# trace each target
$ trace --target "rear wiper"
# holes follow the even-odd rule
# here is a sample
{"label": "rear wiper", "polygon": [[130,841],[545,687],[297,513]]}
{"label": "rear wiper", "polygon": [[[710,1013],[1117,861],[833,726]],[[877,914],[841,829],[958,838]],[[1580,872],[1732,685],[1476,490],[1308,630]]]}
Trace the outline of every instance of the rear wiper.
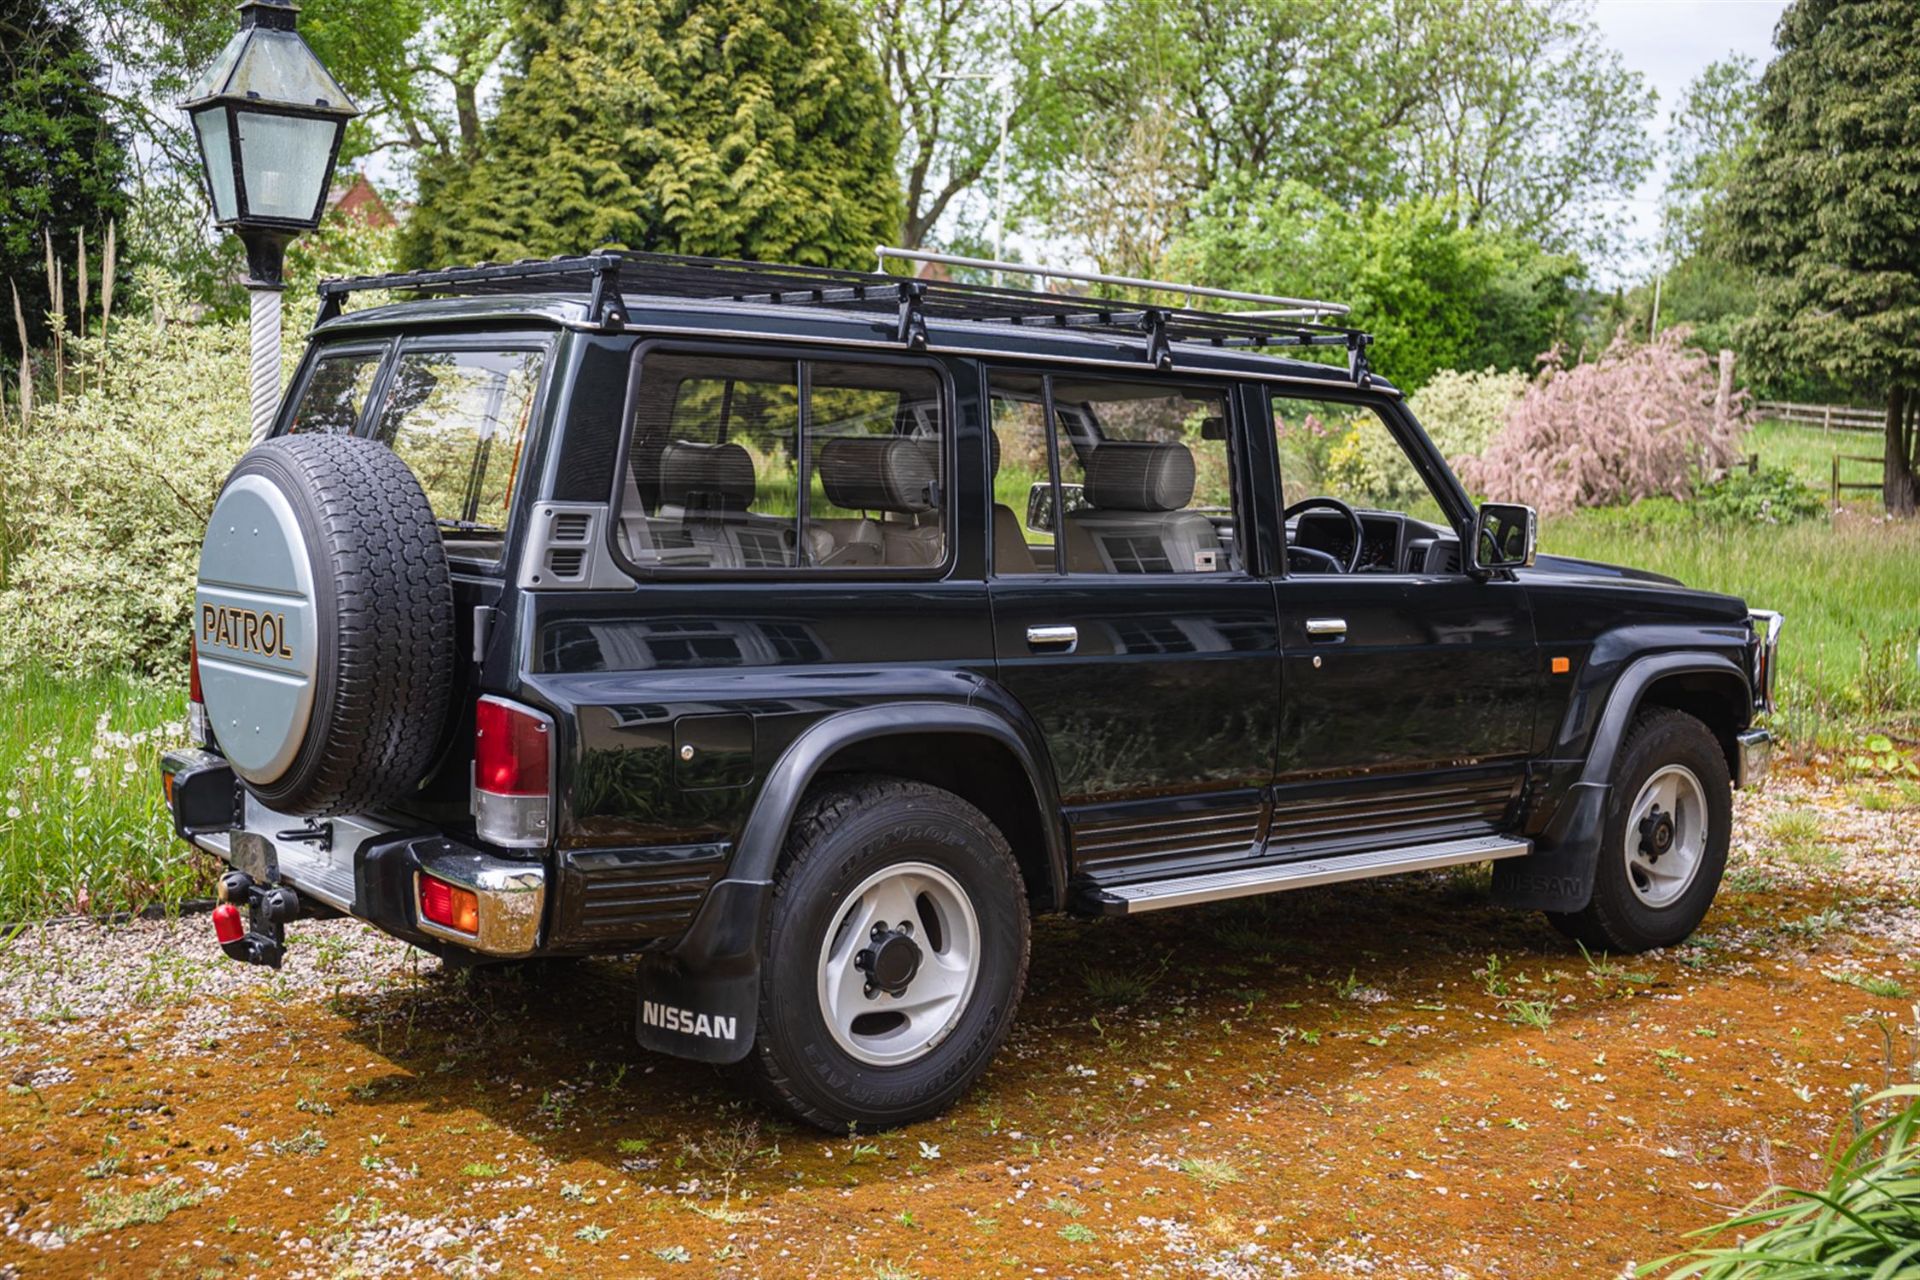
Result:
{"label": "rear wiper", "polygon": [[435,523],[440,529],[469,534],[500,535],[504,532],[501,528],[480,522],[442,518],[436,518]]}

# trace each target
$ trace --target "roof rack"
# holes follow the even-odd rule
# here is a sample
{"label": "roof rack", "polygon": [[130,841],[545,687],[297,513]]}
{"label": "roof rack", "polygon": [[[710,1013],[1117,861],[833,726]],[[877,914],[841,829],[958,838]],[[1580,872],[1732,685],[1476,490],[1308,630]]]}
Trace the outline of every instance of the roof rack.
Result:
{"label": "roof rack", "polygon": [[[1348,308],[1336,303],[884,247],[876,251],[881,263],[894,259],[1016,274],[1093,286],[1180,296],[1189,305],[1174,305],[845,270],[610,250],[540,260],[327,280],[321,283],[318,324],[339,315],[349,294],[372,290],[463,296],[540,292],[588,293],[588,322],[611,331],[626,325],[631,294],[878,313],[892,324],[895,340],[912,350],[926,348],[928,320],[1066,329],[1144,338],[1146,361],[1160,369],[1171,368],[1176,344],[1203,345],[1219,348],[1344,347],[1351,377],[1364,386],[1371,378],[1366,355],[1372,337],[1360,330],[1327,323],[1322,317],[1346,315]],[[1190,304],[1200,298],[1267,304],[1259,311],[1200,310]]]}

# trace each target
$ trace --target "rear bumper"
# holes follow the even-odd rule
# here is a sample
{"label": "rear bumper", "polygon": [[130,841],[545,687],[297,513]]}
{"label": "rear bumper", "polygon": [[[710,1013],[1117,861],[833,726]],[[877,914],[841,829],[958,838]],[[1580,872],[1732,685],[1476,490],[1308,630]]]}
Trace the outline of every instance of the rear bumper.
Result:
{"label": "rear bumper", "polygon": [[1773,735],[1766,729],[1750,729],[1736,735],[1735,787],[1745,788],[1755,785],[1764,779],[1769,772],[1774,743]]}
{"label": "rear bumper", "polygon": [[[409,831],[371,817],[355,815],[315,822],[274,812],[236,784],[222,757],[204,751],[174,751],[163,757],[162,768],[178,834],[264,886],[287,886],[318,903],[367,921],[394,935],[445,956],[452,948],[490,958],[524,958],[540,952],[548,891],[548,871],[541,858],[507,858],[434,832]],[[419,883],[426,874],[475,893],[479,908],[476,932],[465,933],[422,918]]]}

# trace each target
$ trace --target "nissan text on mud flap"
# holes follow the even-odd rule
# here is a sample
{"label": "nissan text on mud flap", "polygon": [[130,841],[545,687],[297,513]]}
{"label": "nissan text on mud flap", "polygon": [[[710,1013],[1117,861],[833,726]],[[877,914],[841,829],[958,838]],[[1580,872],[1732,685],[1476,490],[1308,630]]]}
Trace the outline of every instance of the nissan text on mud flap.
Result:
{"label": "nissan text on mud flap", "polygon": [[[1542,912],[1586,946],[1627,952],[1679,943],[1709,910],[1729,848],[1731,791],[1762,773],[1779,617],[1643,572],[1540,554],[1527,507],[1472,504],[1393,386],[1368,367],[1369,340],[1330,303],[1138,285],[1170,306],[873,274],[604,252],[581,257],[325,283],[317,324],[272,436],[239,461],[214,507],[198,567],[191,699],[200,745],[165,758],[167,792],[179,834],[229,863],[214,928],[234,958],[277,966],[292,919],[348,913],[457,965],[605,954],[637,957],[636,1034],[649,1049],[739,1067],[782,1109],[830,1130],[900,1124],[940,1111],[979,1077],[1006,1036],[1025,982],[1032,914],[1126,915],[1347,880],[1490,861],[1497,901]],[[1358,443],[1366,475],[1328,464],[1328,439]],[[349,310],[368,289],[411,299]]]}

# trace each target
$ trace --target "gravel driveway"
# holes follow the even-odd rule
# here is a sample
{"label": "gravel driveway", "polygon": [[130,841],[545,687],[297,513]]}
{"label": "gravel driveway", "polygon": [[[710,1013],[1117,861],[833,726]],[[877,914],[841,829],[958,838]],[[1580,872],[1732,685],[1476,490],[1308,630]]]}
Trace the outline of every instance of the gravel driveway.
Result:
{"label": "gravel driveway", "polygon": [[279,974],[226,962],[205,919],[29,928],[0,948],[0,1276],[336,1277],[374,1275],[631,1276],[1607,1276],[1668,1252],[1775,1181],[1810,1179],[1851,1095],[1919,1071],[1920,809],[1911,793],[1785,778],[1739,801],[1739,833],[1723,899],[1690,945],[1617,962],[1582,956],[1536,918],[1487,907],[1484,869],[1322,889],[1129,922],[1043,921],[1036,930],[1033,985],[1009,1048],[981,1086],[944,1118],[880,1136],[825,1135],[771,1119],[711,1069],[645,1054],[631,1042],[631,999],[619,964],[595,962],[518,971],[456,972],[351,920],[301,925]]}

